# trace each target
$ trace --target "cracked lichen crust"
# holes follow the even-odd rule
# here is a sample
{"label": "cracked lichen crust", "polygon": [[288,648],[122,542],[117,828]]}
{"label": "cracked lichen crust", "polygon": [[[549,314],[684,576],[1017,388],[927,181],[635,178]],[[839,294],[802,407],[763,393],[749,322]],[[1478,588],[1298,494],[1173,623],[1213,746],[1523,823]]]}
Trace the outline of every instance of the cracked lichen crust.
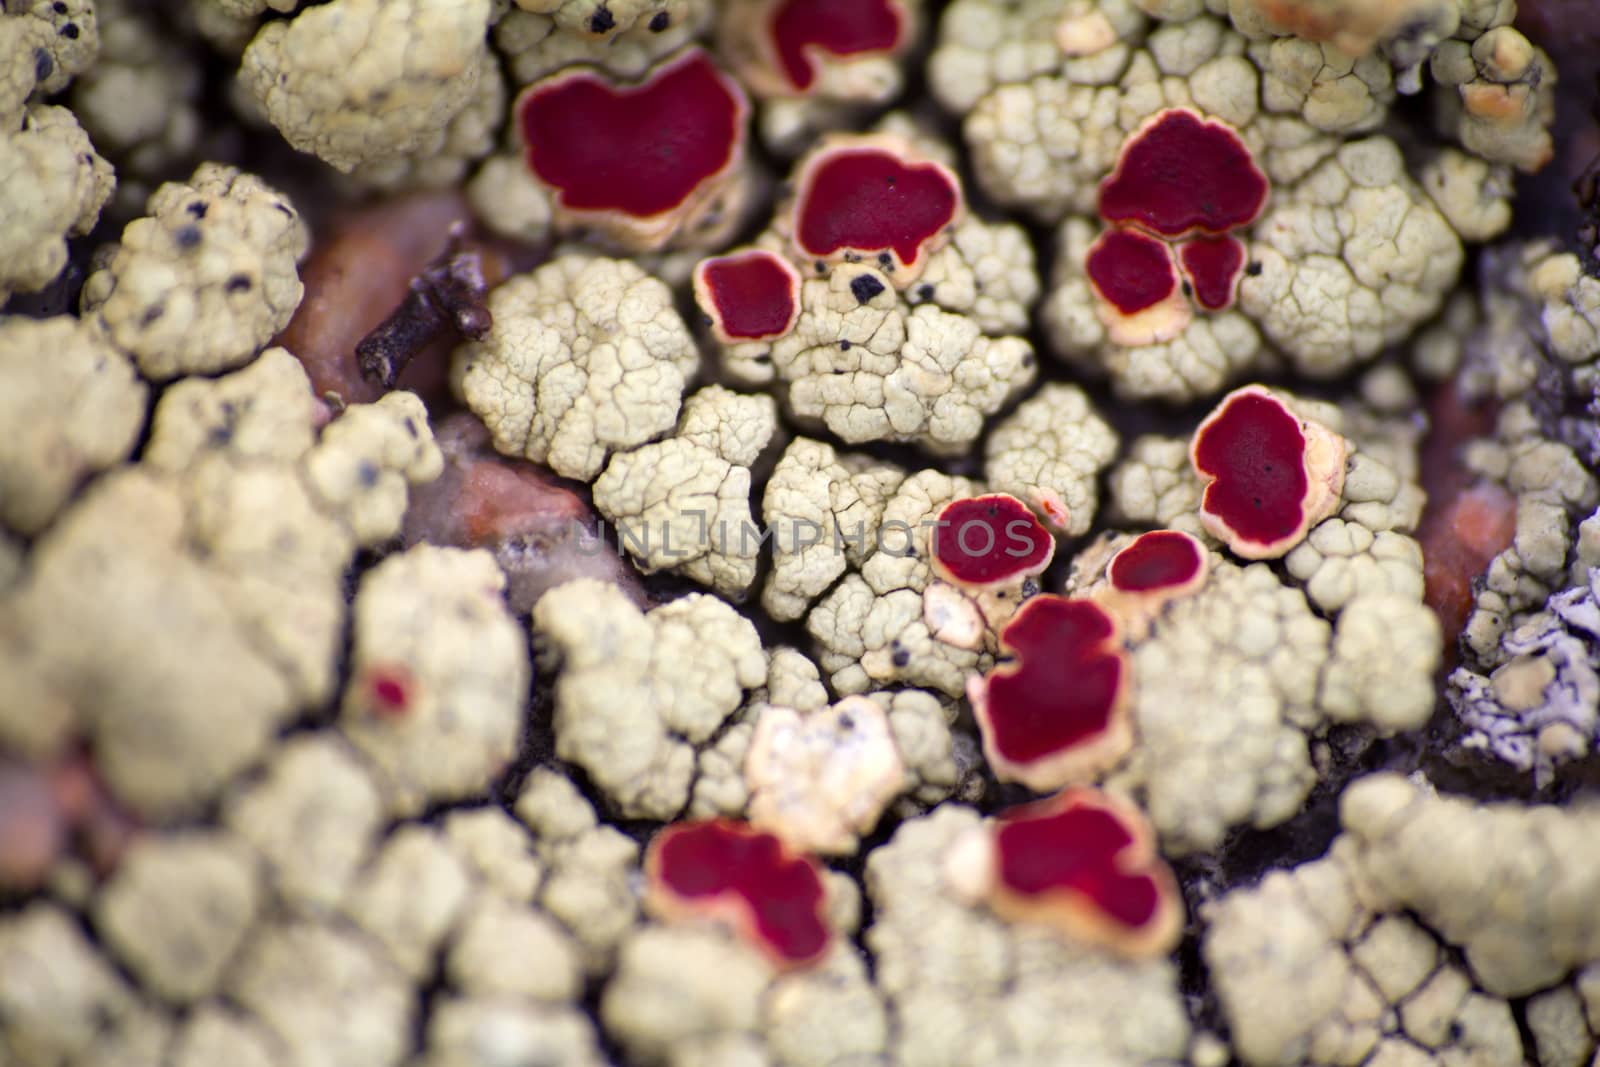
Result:
{"label": "cracked lichen crust", "polygon": [[166,1027],[90,940],[80,919],[58,903],[41,898],[0,919],[0,1042],[22,1067],[41,1067],[70,1062],[119,1062],[97,1059],[114,1052],[157,1059],[167,1038]]}
{"label": "cracked lichen crust", "polygon": [[534,769],[515,802],[515,814],[536,834],[535,854],[542,871],[534,898],[537,904],[557,919],[576,942],[585,975],[595,979],[609,972],[617,943],[635,926],[640,908],[636,888],[639,872],[639,844],[613,826],[599,824],[594,809],[563,773],[551,768]]}
{"label": "cracked lichen crust", "polygon": [[[1148,22],[1135,6],[1122,0],[1092,4],[1059,0],[958,0],[946,8],[939,23],[937,44],[928,61],[928,86],[937,101],[953,114],[967,114],[996,87],[1026,83],[1039,76],[1063,73],[1084,84],[1101,83],[1108,68],[1115,74],[1126,62],[1131,47],[1121,41],[1138,37]],[[1059,26],[1068,13],[1103,18],[1102,41],[1108,33],[1111,41],[1086,58],[1065,56],[1055,37]]]}
{"label": "cracked lichen crust", "polygon": [[1033,382],[1036,372],[1033,348],[1022,337],[985,337],[976,320],[926,304],[910,309],[881,273],[863,266],[842,266],[802,284],[802,309],[793,331],[772,346],[772,361],[791,413],[804,424],[824,426],[844,442],[890,441],[914,443],[934,454],[951,455],[966,451],[981,433],[985,419]]}
{"label": "cracked lichen crust", "polygon": [[1465,149],[1490,162],[1511,164],[1525,172],[1536,172],[1552,159],[1554,150],[1550,129],[1555,116],[1555,68],[1549,57],[1512,26],[1500,24],[1471,40],[1445,41],[1430,58],[1430,73],[1439,86],[1440,125],[1456,137]]}
{"label": "cracked lichen crust", "polygon": [[532,616],[535,631],[560,657],[554,724],[557,756],[581,766],[623,817],[672,819],[689,801],[697,747],[705,745],[743,702],[744,691],[764,683],[767,663],[754,625],[723,601],[706,594],[691,594],[642,614],[613,584],[581,579],[554,588],[537,603]]}
{"label": "cracked lichen crust", "polygon": [[[1335,615],[1343,603],[1358,592],[1420,589],[1403,581],[1400,567],[1421,567],[1410,534],[1419,522],[1425,498],[1419,482],[1418,429],[1405,415],[1383,414],[1355,401],[1341,407],[1278,391],[1275,396],[1297,415],[1341,436],[1346,444],[1345,473],[1336,512],[1290,552],[1289,576],[1303,585],[1316,608]],[[1190,461],[1189,443],[1185,438],[1147,435],[1137,438],[1109,474],[1107,510],[1116,524],[1177,528],[1213,545],[1218,543],[1197,519],[1204,488]]]}
{"label": "cracked lichen crust", "polygon": [[970,318],[989,337],[1027,332],[1030,312],[1041,291],[1032,243],[1023,227],[1010,223],[991,223],[969,214],[954,227],[948,244],[931,255],[918,281],[905,294],[912,304],[932,303],[945,310]]}
{"label": "cracked lichen crust", "polygon": [[[472,797],[497,776],[515,754],[530,677],[527,648],[521,630],[504,602],[505,577],[487,551],[441,548],[423,544],[389,557],[363,577],[353,604],[353,646],[341,713],[341,729],[374,765],[391,811],[411,816],[430,804]],[[385,683],[404,690],[393,703]]]}
{"label": "cracked lichen crust", "polygon": [[793,647],[781,646],[767,651],[767,683],[752,690],[713,743],[699,750],[691,802],[686,814],[691,820],[718,817],[743,818],[750,793],[744,774],[744,764],[753,731],[754,721],[769,704],[806,713],[827,707],[829,696],[814,662]]}
{"label": "cracked lichen crust", "polygon": [[1169,960],[1128,961],[1048,933],[1036,926],[1004,922],[981,907],[964,903],[951,883],[962,839],[982,826],[978,813],[960,805],[948,805],[902,824],[888,843],[868,855],[865,880],[875,919],[864,935],[895,1033],[894,1062],[923,1067],[957,1067],[973,1063],[1149,1063],[1184,1059],[1190,1027],[1177,986],[1177,969]]}
{"label": "cracked lichen crust", "polygon": [[414,990],[377,940],[346,923],[327,918],[280,920],[258,924],[231,965],[225,987],[228,997],[259,1021],[292,1062],[358,1062],[379,1067],[396,1067],[407,1053],[417,1007]]}
{"label": "cracked lichen crust", "polygon": [[474,88],[466,103],[438,131],[427,138],[422,146],[405,155],[381,157],[360,163],[350,173],[359,184],[385,190],[424,188],[450,188],[460,184],[471,165],[494,150],[506,110],[507,92],[499,61],[486,51],[477,61],[480,70],[473,79]]}
{"label": "cracked lichen crust", "polygon": [[613,524],[618,543],[646,574],[670,568],[729,597],[742,597],[754,580],[763,536],[750,515],[751,466],[777,431],[777,407],[771,396],[738,394],[716,385],[694,393],[683,405],[682,417],[674,437],[615,454],[593,486],[595,508]]}
{"label": "cracked lichen crust", "polygon": [[1536,244],[1529,247],[1527,258],[1531,260],[1529,282],[1533,296],[1540,302],[1540,318],[1551,352],[1566,363],[1583,365],[1600,356],[1600,278],[1584,272],[1577,256],[1572,253],[1555,251],[1547,246]]}
{"label": "cracked lichen crust", "polygon": [[[28,573],[0,606],[0,654],[18,684],[0,696],[0,735],[24,751],[43,754],[78,732],[94,744],[98,767],[120,799],[142,814],[165,817],[194,809],[269,750],[276,732],[304,708],[322,704],[333,695],[345,618],[344,575],[357,550],[396,535],[407,483],[437,474],[439,459],[419,403],[411,394],[392,394],[379,405],[355,406],[316,437],[314,401],[299,362],[279,348],[233,376],[179,383],[158,404],[143,462],[102,476],[34,548]],[[325,494],[317,470],[354,470],[351,495]],[[370,447],[394,437],[369,431],[392,421],[405,449]]]}
{"label": "cracked lichen crust", "polygon": [[703,927],[672,927],[649,924],[640,928],[621,945],[616,972],[602,994],[599,1016],[606,1030],[636,1061],[677,1065],[780,1062],[798,1067],[823,1067],[827,1064],[882,1061],[891,1037],[882,999],[852,948],[835,949],[817,968],[779,975],[756,951],[722,930]]}
{"label": "cracked lichen crust", "polygon": [[203,163],[186,182],[166,182],[149,197],[146,216],[131,221],[101,267],[85,283],[82,299],[84,316],[94,321],[114,345],[132,355],[142,374],[156,380],[228,370],[247,362],[287,323],[304,294],[296,266],[308,249],[309,231],[289,201],[255,176],[221,164]]}
{"label": "cracked lichen crust", "polygon": [[1172,604],[1133,652],[1135,748],[1110,778],[1114,784],[1139,793],[1169,855],[1211,850],[1235,825],[1270,827],[1294,816],[1316,782],[1306,734],[1324,720],[1317,701],[1319,679],[1328,662],[1331,626],[1312,612],[1299,590],[1284,586],[1264,563],[1243,568],[1218,560],[1201,592]]}
{"label": "cracked lichen crust", "polygon": [[1600,565],[1590,521],[1587,537],[1578,531],[1580,519],[1591,514],[1600,498],[1600,481],[1570,445],[1550,438],[1529,397],[1504,406],[1493,438],[1473,442],[1465,457],[1476,471],[1503,485],[1517,499],[1512,544],[1492,559],[1475,591],[1475,601],[1462,635],[1462,644],[1479,668],[1490,669],[1519,654],[1498,648],[1504,637],[1530,616],[1554,607],[1545,603],[1555,592],[1586,586],[1588,568]]}
{"label": "cracked lichen crust", "polygon": [[[1029,72],[1028,47],[995,37],[989,43],[996,65],[1017,66],[968,107],[968,92],[945,86],[946,106],[963,117],[963,131],[979,185],[999,203],[1026,211],[1042,221],[1059,222],[1068,213],[1088,218],[1096,214],[1099,182],[1111,172],[1125,141],[1150,117],[1167,107],[1190,107],[1232,125],[1274,184],[1293,181],[1338,145],[1337,135],[1322,133],[1298,113],[1263,111],[1263,103],[1289,103],[1262,91],[1263,73],[1245,52],[1246,40],[1209,16],[1161,25],[1145,36],[1146,19],[1127,5],[1119,3],[1098,6],[1105,19],[1103,48],[1068,59],[1057,45],[1054,68]],[[942,25],[960,30],[969,23],[968,7],[994,7],[992,0],[966,0],[953,6]],[[939,89],[940,47],[929,67],[936,93]],[[1078,14],[1092,16],[1094,10],[1080,4]],[[1072,5],[1055,5],[1059,17]],[[1325,120],[1337,124],[1344,114]]]}
{"label": "cracked lichen crust", "polygon": [[337,731],[326,730],[291,736],[273,752],[259,776],[225,795],[218,821],[259,856],[262,886],[280,906],[297,914],[331,910],[343,899],[369,855],[382,825],[384,813],[379,790],[366,764]]}
{"label": "cracked lichen crust", "polygon": [[1096,297],[1084,266],[1096,229],[1088,221],[1074,217],[1067,219],[1057,233],[1057,254],[1053,285],[1041,304],[1041,317],[1053,354],[1091,373],[1108,375],[1114,390],[1124,398],[1184,402],[1216,394],[1258,361],[1264,351],[1259,330],[1251,318],[1237,309],[1193,316],[1180,334],[1168,341],[1132,346],[1113,342],[1096,304]]}
{"label": "cracked lichen crust", "polygon": [[1600,826],[1600,813],[1591,803],[1567,807],[1478,804],[1466,798],[1435,795],[1427,786],[1387,773],[1363,779],[1346,789],[1340,804],[1341,823],[1355,844],[1356,859],[1378,898],[1394,909],[1405,909],[1451,944],[1459,946],[1478,987],[1498,997],[1519,997],[1557,983],[1573,970],[1600,959],[1600,913],[1592,907],[1596,870],[1588,844]]}
{"label": "cracked lichen crust", "polygon": [[1462,243],[1446,219],[1408,175],[1399,148],[1387,138],[1375,137],[1343,145],[1332,157],[1290,188],[1276,191],[1264,217],[1255,225],[1249,258],[1261,269],[1242,278],[1239,304],[1303,374],[1331,378],[1406,337],[1437,310],[1459,276],[1463,260]]}
{"label": "cracked lichen crust", "polygon": [[846,574],[808,613],[805,626],[817,645],[817,661],[831,690],[843,696],[898,685],[930,689],[958,698],[964,693],[967,675],[988,667],[993,659],[986,652],[961,648],[936,640],[924,619],[923,594],[932,577],[928,561],[928,537],[943,508],[952,501],[980,494],[980,486],[970,480],[927,469],[903,479],[886,502],[859,572]]}
{"label": "cracked lichen crust", "polygon": [[493,41],[506,58],[515,85],[525,85],[564,67],[580,64],[595,65],[622,77],[639,77],[660,59],[697,37],[708,23],[714,8],[710,0],[520,0],[494,24]]}
{"label": "cracked lichen crust", "polygon": [[1349,836],[1336,839],[1328,856],[1291,869],[1269,872],[1259,885],[1230,892],[1209,906],[1202,950],[1230,1030],[1234,1050],[1247,1067],[1281,1067],[1351,1063],[1520,1063],[1525,1055],[1515,1020],[1505,1000],[1476,990],[1471,973],[1460,966],[1432,931],[1376,893],[1357,843]]}
{"label": "cracked lichen crust", "polygon": [[244,53],[239,80],[283,136],[295,148],[315,155],[340,171],[432,151],[442,146],[447,125],[472,102],[482,78],[497,76],[493,64],[486,61],[491,0],[337,0],[264,25]]}
{"label": "cracked lichen crust", "polygon": [[1097,477],[1115,458],[1118,442],[1115,433],[1096,411],[1085,393],[1075,385],[1048,383],[995,426],[986,441],[984,472],[990,491],[1007,493],[1031,504],[1050,523],[1072,537],[1087,533],[1094,519],[1098,498]]}
{"label": "cracked lichen crust", "polygon": [[669,432],[677,421],[683,388],[698,366],[698,352],[666,286],[629,261],[591,257],[573,253],[501,284],[486,301],[495,323],[484,341],[465,344],[455,352],[455,373],[467,404],[487,424],[497,451],[544,463],[563,476],[589,480],[599,473],[611,451],[636,446]]}
{"label": "cracked lichen crust", "polygon": [[1511,224],[1514,181],[1510,166],[1490,162],[1451,147],[1444,147],[1418,171],[1418,180],[1450,225],[1465,241],[1484,242],[1500,235]]}
{"label": "cracked lichen crust", "polygon": [[255,919],[262,904],[256,858],[245,845],[231,835],[202,829],[166,835],[150,835],[135,842],[95,901],[94,922],[114,954],[139,978],[142,986],[164,999],[182,1005],[212,992]]}
{"label": "cracked lichen crust", "polygon": [[1322,132],[1347,133],[1368,131],[1382,124],[1395,95],[1391,68],[1384,58],[1375,54],[1351,55],[1335,45],[1291,36],[1251,42],[1249,56],[1261,72],[1262,105],[1267,111],[1301,116],[1311,128]]}
{"label": "cracked lichen crust", "polygon": [[804,616],[812,603],[848,570],[859,567],[877,542],[884,507],[905,476],[899,468],[864,457],[838,453],[831,445],[801,436],[790,443],[776,465],[764,491],[761,516],[772,538],[774,566],[762,591],[762,606],[775,618],[786,622]]}
{"label": "cracked lichen crust", "polygon": [[515,6],[522,11],[548,16],[557,28],[565,32],[581,34],[607,41],[626,33],[642,22],[654,33],[662,33],[672,25],[683,22],[687,13],[695,7],[695,0],[515,0]]}
{"label": "cracked lichen crust", "polygon": [[0,423],[13,429],[0,443],[0,524],[29,537],[43,531],[83,481],[128,457],[144,424],[148,392],[127,359],[84,328],[78,320],[66,315],[40,321],[19,316],[0,318]]}
{"label": "cracked lichen crust", "polygon": [[6,191],[0,202],[0,306],[15,292],[31,292],[44,287],[60,274],[68,260],[66,237],[88,233],[99,218],[100,210],[116,186],[111,165],[96,152],[72,112],[63,107],[33,106],[0,137],[0,187]]}

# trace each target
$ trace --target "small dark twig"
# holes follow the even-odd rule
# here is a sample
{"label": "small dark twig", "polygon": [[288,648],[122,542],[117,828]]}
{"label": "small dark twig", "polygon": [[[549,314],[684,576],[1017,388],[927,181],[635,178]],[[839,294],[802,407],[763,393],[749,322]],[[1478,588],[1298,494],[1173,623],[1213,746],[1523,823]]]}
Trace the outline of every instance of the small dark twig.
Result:
{"label": "small dark twig", "polygon": [[386,389],[393,388],[399,375],[414,356],[448,329],[467,339],[483,339],[492,325],[492,317],[484,302],[487,290],[480,253],[464,246],[465,225],[459,222],[452,226],[448,247],[409,282],[409,292],[397,308],[355,346],[360,370],[363,378]]}

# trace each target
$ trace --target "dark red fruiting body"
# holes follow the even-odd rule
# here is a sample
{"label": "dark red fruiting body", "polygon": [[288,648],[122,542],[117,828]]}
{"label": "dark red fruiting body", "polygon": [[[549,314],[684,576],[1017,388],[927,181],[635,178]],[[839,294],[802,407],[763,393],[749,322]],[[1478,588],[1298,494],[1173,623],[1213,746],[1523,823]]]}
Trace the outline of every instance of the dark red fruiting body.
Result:
{"label": "dark red fruiting body", "polygon": [[710,915],[729,919],[779,966],[796,967],[817,961],[827,949],[831,934],[824,920],[825,892],[817,864],[808,858],[789,854],[777,836],[728,819],[669,825],[652,840],[646,862],[653,906],[669,915]]}
{"label": "dark red fruiting body", "polygon": [[771,17],[770,34],[785,76],[792,87],[803,92],[811,88],[817,77],[817,69],[810,53],[821,52],[847,58],[872,53],[890,53],[903,43],[906,21],[896,0],[780,0]]}
{"label": "dark red fruiting body", "polygon": [[1108,222],[1133,224],[1157,234],[1174,238],[1196,230],[1217,235],[1253,222],[1265,205],[1269,182],[1236,132],[1218,120],[1205,120],[1189,109],[1173,108],[1162,111],[1125,142],[1114,172],[1101,183],[1098,214]]}
{"label": "dark red fruiting body", "polygon": [[789,333],[798,315],[800,280],[798,271],[784,259],[766,250],[752,250],[703,260],[695,269],[694,286],[697,300],[710,318],[716,335],[726,343],[775,339]]}
{"label": "dark red fruiting body", "polygon": [[1042,571],[1054,556],[1055,540],[1024,503],[1008,494],[995,494],[957,500],[943,508],[929,543],[933,567],[945,580],[968,589],[984,588],[1018,581]]}
{"label": "dark red fruiting body", "polygon": [[824,150],[806,163],[799,177],[793,224],[794,239],[803,260],[829,260],[851,256],[879,258],[877,263],[901,285],[920,272],[927,255],[963,210],[960,184],[954,174],[938,163],[913,161],[885,146],[849,144]]}
{"label": "dark red fruiting body", "polygon": [[693,49],[682,58],[656,69],[639,85],[619,88],[593,70],[562,73],[529,87],[517,103],[517,119],[525,147],[528,167],[539,179],[556,190],[559,206],[572,211],[619,213],[641,219],[672,213],[702,195],[704,187],[732,169],[742,153],[748,104],[737,84],[720,72],[704,53]]}
{"label": "dark red fruiting body", "polygon": [[1158,239],[1134,230],[1112,229],[1101,234],[1091,247],[1086,258],[1086,270],[1094,289],[1123,315],[1130,315],[1155,306],[1170,297],[1179,284],[1169,247]]}
{"label": "dark red fruiting body", "polygon": [[1080,780],[1120,758],[1132,741],[1127,719],[1130,673],[1115,617],[1094,601],[1043,594],[1029,599],[1000,631],[1000,645],[1015,658],[968,685],[988,761],[1000,780],[1016,780],[1042,792]]}
{"label": "dark red fruiting body", "polygon": [[1257,559],[1281,556],[1302,539],[1310,526],[1336,510],[1344,480],[1345,443],[1339,435],[1299,417],[1262,386],[1248,386],[1229,394],[1198,428],[1190,447],[1191,464],[1207,483],[1199,512],[1202,523],[1237,554]]}
{"label": "dark red fruiting body", "polygon": [[1302,520],[1301,504],[1308,490],[1303,458],[1306,442],[1297,419],[1276,400],[1263,394],[1250,394],[1229,400],[1195,441],[1193,452],[1196,469],[1215,479],[1206,489],[1202,507],[1224,519],[1229,527],[1248,540],[1269,543],[1292,533]]}
{"label": "dark red fruiting body", "polygon": [[1201,575],[1205,566],[1204,551],[1194,537],[1179,531],[1159,530],[1142,534],[1113,558],[1107,571],[1113,587],[1120,592],[1146,593],[1184,587]]}
{"label": "dark red fruiting body", "polygon": [[1149,828],[1136,810],[1092,789],[1073,789],[1045,800],[1011,809],[998,816],[995,832],[995,875],[991,904],[1001,915],[1051,924],[1073,936],[1093,940],[1137,957],[1169,951],[1181,930],[1181,912],[1172,873],[1152,851]]}
{"label": "dark red fruiting body", "polygon": [[1195,300],[1204,310],[1213,311],[1225,309],[1233,303],[1236,287],[1245,266],[1246,254],[1244,244],[1232,236],[1194,238],[1183,242],[1178,247],[1179,260],[1184,273],[1191,283]]}
{"label": "dark red fruiting body", "polygon": [[373,713],[383,717],[398,718],[410,711],[413,703],[415,682],[411,672],[400,664],[386,663],[372,665],[366,668],[365,679],[368,706]]}

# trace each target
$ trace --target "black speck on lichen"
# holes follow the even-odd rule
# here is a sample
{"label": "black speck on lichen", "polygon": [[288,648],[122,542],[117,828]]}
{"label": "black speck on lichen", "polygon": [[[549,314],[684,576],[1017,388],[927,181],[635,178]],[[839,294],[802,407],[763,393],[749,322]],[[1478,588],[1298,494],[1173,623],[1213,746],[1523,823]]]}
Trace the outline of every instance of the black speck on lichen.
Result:
{"label": "black speck on lichen", "polygon": [[615,27],[615,19],[611,12],[604,6],[600,6],[590,17],[588,27],[591,33],[599,34],[608,32]]}
{"label": "black speck on lichen", "polygon": [[178,229],[174,235],[174,240],[180,248],[189,249],[196,247],[202,242],[202,234],[198,227],[191,225],[187,225]]}
{"label": "black speck on lichen", "polygon": [[235,274],[229,278],[225,287],[227,291],[236,293],[243,292],[248,292],[252,287],[252,281],[247,275],[241,274]]}
{"label": "black speck on lichen", "polygon": [[75,40],[79,37],[80,33],[79,27],[74,23],[69,22],[60,27],[59,34],[66,37],[70,40]]}
{"label": "black speck on lichen", "polygon": [[191,216],[198,220],[206,218],[208,210],[208,205],[202,201],[193,201],[186,206],[186,209]]}
{"label": "black speck on lichen", "polygon": [[1259,261],[1255,261],[1248,264],[1245,269],[1246,274],[1253,277],[1258,276],[1262,273],[1263,267]]}
{"label": "black speck on lichen", "polygon": [[863,274],[852,280],[850,284],[851,291],[860,304],[866,304],[884,291],[884,284],[871,275]]}
{"label": "black speck on lichen", "polygon": [[655,33],[660,33],[668,29],[671,23],[670,15],[665,11],[655,14],[648,24],[648,28]]}
{"label": "black speck on lichen", "polygon": [[48,52],[41,48],[35,50],[35,81],[42,82],[46,80],[54,73],[54,61]]}

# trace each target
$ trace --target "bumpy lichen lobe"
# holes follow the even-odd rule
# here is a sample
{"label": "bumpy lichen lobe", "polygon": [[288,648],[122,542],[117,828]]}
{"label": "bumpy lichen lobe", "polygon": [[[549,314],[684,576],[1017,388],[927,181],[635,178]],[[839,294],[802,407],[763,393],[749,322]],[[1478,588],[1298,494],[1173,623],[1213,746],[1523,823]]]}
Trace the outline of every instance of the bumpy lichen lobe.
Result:
{"label": "bumpy lichen lobe", "polygon": [[892,50],[899,44],[905,31],[905,20],[896,0],[782,0],[771,15],[770,32],[786,77],[798,91],[810,90],[817,78],[817,68],[808,52],[821,51],[840,58]]}
{"label": "bumpy lichen lobe", "polygon": [[561,204],[572,210],[617,211],[643,219],[677,209],[703,184],[731,166],[742,147],[745,106],[740,91],[698,50],[660,70],[640,85],[618,89],[590,71],[558,76],[532,89],[518,102],[517,115],[529,167],[540,179],[559,190]]}

